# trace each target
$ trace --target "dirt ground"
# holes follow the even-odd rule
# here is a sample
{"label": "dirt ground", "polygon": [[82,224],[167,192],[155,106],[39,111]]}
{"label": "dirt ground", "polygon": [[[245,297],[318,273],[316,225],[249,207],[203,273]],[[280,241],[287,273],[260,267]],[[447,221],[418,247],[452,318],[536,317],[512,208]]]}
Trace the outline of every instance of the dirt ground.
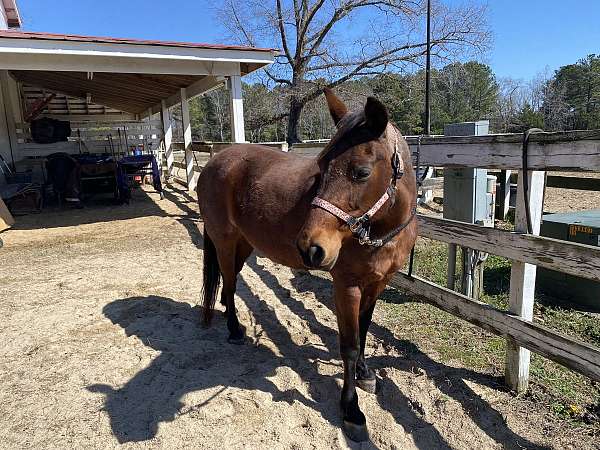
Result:
{"label": "dirt ground", "polygon": [[417,351],[405,354],[401,322],[390,331],[377,309],[367,352],[380,378],[378,395],[358,392],[370,428],[371,442],[361,446],[348,442],[340,431],[340,417],[337,406],[342,373],[329,281],[303,273],[295,273],[260,257],[251,257],[240,277],[236,299],[242,323],[246,325],[250,341],[244,346],[228,345],[225,321],[219,313],[211,329],[198,325],[202,253],[201,224],[193,197],[171,188],[162,202],[155,193],[137,191],[130,206],[91,205],[83,210],[53,211],[18,218],[15,228],[1,234],[5,246],[0,251],[0,445],[5,448],[151,448],[223,448],[290,449],[368,448],[397,449],[595,448],[593,441],[565,422],[558,421],[537,405],[503,391],[498,379],[438,362],[436,356]]}

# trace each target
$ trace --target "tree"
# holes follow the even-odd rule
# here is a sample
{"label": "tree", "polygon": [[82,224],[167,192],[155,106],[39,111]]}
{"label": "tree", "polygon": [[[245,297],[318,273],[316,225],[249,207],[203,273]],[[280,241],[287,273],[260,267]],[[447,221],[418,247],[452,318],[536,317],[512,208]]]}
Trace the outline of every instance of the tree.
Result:
{"label": "tree", "polygon": [[[287,119],[287,139],[290,144],[299,141],[299,134],[301,114],[306,105],[320,95],[324,87],[336,87],[359,76],[369,76],[420,64],[426,48],[423,29],[425,6],[421,0],[225,0],[218,11],[220,18],[235,39],[244,44],[276,47],[282,50],[273,65],[264,70],[265,76],[272,82],[285,87],[287,110],[273,117],[272,121]],[[432,55],[441,58],[451,58],[470,50],[480,50],[487,46],[489,35],[485,22],[485,6],[464,3],[460,6],[450,6],[435,1],[432,31]]]}
{"label": "tree", "polygon": [[564,99],[573,112],[573,128],[582,129],[589,129],[600,128],[600,57],[592,54],[574,64],[561,67],[556,73],[555,79],[556,89],[564,94]]}
{"label": "tree", "polygon": [[544,129],[544,116],[542,112],[533,109],[533,107],[527,102],[522,108],[516,118],[517,127],[513,127],[516,128],[509,131],[514,132],[523,132],[531,128],[535,128]]}
{"label": "tree", "polygon": [[433,99],[432,114],[432,129],[436,132],[442,132],[445,124],[452,123],[488,119],[492,116],[497,104],[499,87],[494,74],[489,66],[474,61],[463,63],[453,63],[432,74],[432,95]]}

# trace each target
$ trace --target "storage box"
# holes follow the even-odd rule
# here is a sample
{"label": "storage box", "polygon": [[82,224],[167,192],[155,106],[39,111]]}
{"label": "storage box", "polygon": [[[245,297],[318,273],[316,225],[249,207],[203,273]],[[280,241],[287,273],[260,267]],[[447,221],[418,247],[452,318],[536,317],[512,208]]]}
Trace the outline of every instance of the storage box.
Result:
{"label": "storage box", "polygon": [[[600,283],[574,276],[546,269],[538,268],[537,288],[542,292],[571,304],[576,309],[596,312],[600,312]],[[590,210],[578,212],[563,213],[544,215],[540,234],[544,236],[593,246],[600,247],[600,210]]]}

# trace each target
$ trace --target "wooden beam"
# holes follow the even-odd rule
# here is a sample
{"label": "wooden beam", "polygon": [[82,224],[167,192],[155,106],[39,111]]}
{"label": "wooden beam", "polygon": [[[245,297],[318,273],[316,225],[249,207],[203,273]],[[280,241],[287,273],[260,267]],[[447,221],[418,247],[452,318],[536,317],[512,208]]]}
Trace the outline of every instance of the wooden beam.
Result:
{"label": "wooden beam", "polygon": [[510,259],[543,267],[600,282],[600,248],[556,239],[484,227],[477,225],[423,215],[418,215],[420,236],[452,244],[457,244]]}
{"label": "wooden beam", "polygon": [[229,77],[230,103],[230,116],[232,140],[233,142],[238,143],[246,142],[244,124],[243,100],[241,80],[241,76],[237,75]]}
{"label": "wooden beam", "polygon": [[[532,230],[530,234],[539,235],[542,217],[545,177],[545,173],[541,171],[519,171],[517,198],[515,217],[515,231],[523,233],[527,232],[526,208],[529,207]],[[533,317],[536,274],[536,266],[532,264],[516,261],[511,265],[509,311],[527,321],[532,321]],[[529,375],[530,351],[523,347],[519,346],[517,342],[509,338],[507,342],[506,363],[506,383],[517,392],[527,391]],[[524,177],[528,178],[528,191],[524,193]],[[529,201],[527,206],[526,195]]]}
{"label": "wooden beam", "polygon": [[600,349],[572,338],[566,337],[554,331],[510,313],[499,310],[489,305],[469,298],[463,295],[442,287],[416,276],[409,278],[402,274],[397,274],[392,278],[390,285],[408,294],[413,298],[433,305],[453,315],[495,334],[508,337],[520,345],[545,357],[574,370],[596,381],[600,381]]}
{"label": "wooden beam", "polygon": [[[449,167],[472,167],[502,169],[522,169],[522,134],[505,134],[495,135],[460,137],[439,136],[421,138],[421,164]],[[528,151],[528,168],[532,170],[600,170],[600,130],[584,131],[541,133],[531,136]],[[417,148],[417,138],[410,137],[406,139],[414,152]]]}
{"label": "wooden beam", "polygon": [[[222,86],[225,82],[225,77],[217,76],[206,76],[195,82],[186,88],[187,96],[188,94],[188,100],[199,95],[207,93]],[[179,90],[168,97],[164,101],[167,107],[174,106],[180,102],[180,92]],[[162,100],[160,104],[155,105],[152,109],[154,113],[159,112],[162,107]]]}
{"label": "wooden beam", "polygon": [[65,72],[90,71],[96,73],[106,72],[117,73],[135,73],[189,75],[215,75],[226,76],[239,74],[239,63],[224,61],[209,61],[203,60],[196,61],[188,59],[130,57],[124,58],[117,55],[100,54],[74,55],[57,54],[56,51],[38,54],[34,53],[26,54],[5,52],[0,41],[0,70],[49,70]]}
{"label": "wooden beam", "polygon": [[57,39],[19,39],[2,36],[0,40],[0,69],[75,71],[133,73],[198,75],[240,75],[240,63],[247,63],[247,67],[258,68],[274,61],[275,51],[247,48],[209,48],[200,46],[160,45],[156,43],[100,42]]}
{"label": "wooden beam", "polygon": [[[434,136],[421,138],[420,161],[423,166],[466,167],[517,170],[522,169],[522,134],[501,134],[497,135],[471,136]],[[589,171],[600,171],[600,130],[542,133],[531,134],[528,151],[528,168],[532,170]],[[293,151],[304,156],[316,156],[327,143],[319,143],[294,146]],[[418,137],[405,137],[412,152],[416,156]]]}

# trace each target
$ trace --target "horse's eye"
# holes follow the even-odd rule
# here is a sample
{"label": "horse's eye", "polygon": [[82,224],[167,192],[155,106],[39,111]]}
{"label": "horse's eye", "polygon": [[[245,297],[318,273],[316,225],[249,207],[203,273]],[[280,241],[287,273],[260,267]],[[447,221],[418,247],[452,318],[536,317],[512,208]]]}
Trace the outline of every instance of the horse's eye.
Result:
{"label": "horse's eye", "polygon": [[371,169],[367,167],[357,167],[359,168],[354,168],[352,172],[352,179],[355,181],[365,181],[371,174]]}

